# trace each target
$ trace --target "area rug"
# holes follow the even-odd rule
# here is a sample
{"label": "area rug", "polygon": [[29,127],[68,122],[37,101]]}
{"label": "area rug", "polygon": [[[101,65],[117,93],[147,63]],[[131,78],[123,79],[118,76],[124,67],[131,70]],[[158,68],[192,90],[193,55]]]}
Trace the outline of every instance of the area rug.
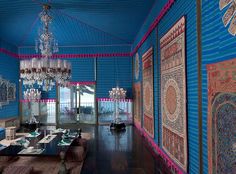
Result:
{"label": "area rug", "polygon": [[134,120],[135,124],[137,124],[141,125],[141,84],[139,81],[137,84],[136,82],[133,86],[134,96]]}
{"label": "area rug", "polygon": [[[10,163],[7,163],[6,166],[3,167],[6,168],[9,166],[14,167],[12,168],[19,166],[29,166],[33,168],[33,172],[32,170],[31,174],[58,174],[59,171],[61,166],[61,162],[59,158],[53,157],[37,157],[26,156],[22,157],[19,157],[19,159]],[[66,167],[70,172],[70,174],[79,174],[81,171],[83,164],[83,162],[66,162]]]}
{"label": "area rug", "polygon": [[143,88],[143,110],[144,118],[143,122],[144,122],[143,126],[145,131],[152,137],[154,137],[154,111],[153,107],[154,103],[153,96],[153,49],[152,47],[144,53],[142,57],[142,61],[143,79],[143,84],[142,82]]}
{"label": "area rug", "polygon": [[218,63],[207,65],[208,75],[208,132],[208,173],[211,174],[217,173],[222,174],[235,174],[236,168],[236,140],[235,136],[236,130],[236,70],[236,57],[234,59]]}
{"label": "area rug", "polygon": [[186,124],[187,120],[186,111],[186,81],[185,58],[185,17],[183,17],[160,39],[161,55],[161,98],[162,128],[162,146],[166,153],[185,171],[187,171],[187,128]]}

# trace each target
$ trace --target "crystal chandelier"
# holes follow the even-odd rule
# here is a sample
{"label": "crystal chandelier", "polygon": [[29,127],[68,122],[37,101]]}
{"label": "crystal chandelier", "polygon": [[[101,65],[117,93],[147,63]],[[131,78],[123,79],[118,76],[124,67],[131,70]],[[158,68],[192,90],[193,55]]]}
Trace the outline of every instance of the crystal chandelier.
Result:
{"label": "crystal chandelier", "polygon": [[112,88],[111,92],[110,90],[109,93],[109,97],[114,100],[125,99],[126,95],[126,91],[122,88],[119,88],[118,85],[116,88]]}
{"label": "crystal chandelier", "polygon": [[44,5],[43,8],[43,10],[39,15],[42,25],[42,28],[39,29],[39,37],[37,40],[36,38],[35,49],[38,54],[39,49],[40,50],[42,57],[49,58],[51,57],[53,53],[55,53],[59,51],[58,48],[58,44],[54,37],[52,32],[49,31],[49,24],[51,23],[52,19],[53,18],[49,15],[49,11],[50,7],[49,5]]}
{"label": "crystal chandelier", "polygon": [[110,90],[109,93],[109,97],[114,100],[114,109],[115,107],[114,116],[115,118],[114,123],[120,123],[119,116],[119,100],[124,99],[125,99],[126,95],[126,91],[122,88],[120,88],[117,86],[116,88],[112,88],[111,92]]}
{"label": "crystal chandelier", "polygon": [[30,89],[26,89],[28,90],[24,91],[24,99],[27,100],[40,100],[41,98],[41,91],[40,91],[37,89],[32,88]]}
{"label": "crystal chandelier", "polygon": [[24,60],[20,61],[20,76],[23,80],[23,85],[31,87],[32,88],[36,83],[44,91],[50,91],[55,84],[56,81],[59,86],[69,86],[69,81],[71,77],[71,64],[65,60],[58,59],[58,60],[54,59],[50,59],[54,53],[58,52],[58,44],[49,28],[52,18],[49,14],[50,5],[43,5],[43,11],[39,14],[42,25],[42,27],[39,31],[39,37],[36,41],[35,49],[41,53],[41,59],[34,58],[30,60]]}

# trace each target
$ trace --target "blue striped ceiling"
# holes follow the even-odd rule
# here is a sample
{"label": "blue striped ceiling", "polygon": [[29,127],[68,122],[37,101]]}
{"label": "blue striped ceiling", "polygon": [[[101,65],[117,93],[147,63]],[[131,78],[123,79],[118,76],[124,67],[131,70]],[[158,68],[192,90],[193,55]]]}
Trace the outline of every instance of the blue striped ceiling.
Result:
{"label": "blue striped ceiling", "polygon": [[40,20],[38,19],[38,15],[42,10],[42,3],[49,3],[51,6],[51,13],[53,17],[53,21],[51,27],[52,31],[60,46],[101,45],[132,44],[137,34],[153,5],[156,0],[86,0],[50,0],[46,1],[38,0],[0,0],[0,38],[13,44],[19,47],[26,46],[34,46],[35,41],[40,24]]}

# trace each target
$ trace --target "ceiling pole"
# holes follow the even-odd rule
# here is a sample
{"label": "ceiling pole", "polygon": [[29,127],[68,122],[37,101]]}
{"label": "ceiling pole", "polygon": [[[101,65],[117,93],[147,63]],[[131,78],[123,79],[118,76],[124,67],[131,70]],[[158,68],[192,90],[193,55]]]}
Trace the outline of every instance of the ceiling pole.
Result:
{"label": "ceiling pole", "polygon": [[202,145],[203,147],[202,140],[202,44],[201,46],[202,40],[202,29],[201,31],[202,24],[201,11],[202,1],[200,0],[196,0],[196,2],[197,8],[196,6],[197,12],[197,50],[198,68],[198,126],[199,132],[198,130],[199,138],[199,174],[202,174],[203,172],[203,150]]}

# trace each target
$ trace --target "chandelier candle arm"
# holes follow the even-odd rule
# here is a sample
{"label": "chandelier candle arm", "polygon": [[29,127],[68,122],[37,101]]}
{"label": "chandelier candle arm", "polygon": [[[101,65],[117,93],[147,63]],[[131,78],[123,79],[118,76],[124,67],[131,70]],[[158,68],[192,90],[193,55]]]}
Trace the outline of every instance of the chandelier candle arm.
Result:
{"label": "chandelier candle arm", "polygon": [[27,100],[40,100],[41,98],[41,91],[40,91],[37,89],[32,88],[30,89],[26,89],[28,90],[24,91],[24,99]]}

